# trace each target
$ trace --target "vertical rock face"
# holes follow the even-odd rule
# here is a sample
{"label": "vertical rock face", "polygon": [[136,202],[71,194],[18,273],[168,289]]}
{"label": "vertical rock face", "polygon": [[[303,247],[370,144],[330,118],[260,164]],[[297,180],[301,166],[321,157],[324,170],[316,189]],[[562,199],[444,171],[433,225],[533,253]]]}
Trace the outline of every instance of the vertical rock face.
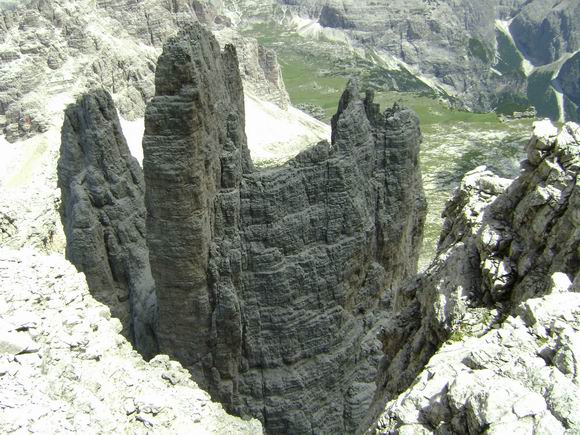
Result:
{"label": "vertical rock face", "polygon": [[223,55],[216,40],[200,26],[196,26],[168,41],[159,60],[156,76],[156,95],[146,110],[143,162],[147,189],[148,239],[153,274],[158,286],[160,351],[175,355],[190,366],[200,366],[204,357],[211,354],[209,347],[212,315],[214,303],[208,267],[214,233],[216,214],[216,195],[223,189],[239,189],[243,170],[250,171],[251,165],[244,130],[243,92],[234,49],[229,45]]}
{"label": "vertical rock face", "polygon": [[133,339],[137,348],[148,358],[157,351],[153,331],[156,313],[155,297],[145,238],[145,215],[143,175],[138,163],[130,154],[110,95],[104,91],[96,91],[82,97],[67,108],[63,125],[60,158],[58,162],[58,185],[62,192],[62,219],[67,239],[66,256],[79,270],[85,273],[90,288],[95,298],[109,306],[114,316],[120,318],[124,326],[124,335]]}
{"label": "vertical rock face", "polygon": [[235,51],[228,46],[222,54],[215,39],[198,25],[166,43],[156,72],[156,96],[147,108],[144,144],[144,164],[148,218],[147,237],[159,304],[159,349],[179,359],[210,392],[233,412],[259,417],[271,433],[336,433],[355,430],[372,398],[379,351],[375,333],[380,324],[377,313],[390,304],[390,288],[415,271],[425,209],[418,165],[420,134],[415,114],[395,107],[381,114],[370,93],[362,100],[354,83],[345,91],[333,122],[333,145],[323,142],[297,156],[284,167],[253,173],[243,131],[244,107]]}

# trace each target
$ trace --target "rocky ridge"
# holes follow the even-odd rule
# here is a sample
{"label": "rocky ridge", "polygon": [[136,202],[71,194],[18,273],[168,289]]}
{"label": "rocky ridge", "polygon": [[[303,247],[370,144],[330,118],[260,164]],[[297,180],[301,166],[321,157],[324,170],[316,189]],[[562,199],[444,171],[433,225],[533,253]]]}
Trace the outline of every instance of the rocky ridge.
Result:
{"label": "rocky ridge", "polygon": [[195,21],[211,26],[219,33],[223,31],[224,42],[234,40],[242,54],[242,76],[250,92],[263,99],[275,102],[285,109],[289,102],[281,77],[275,54],[257,45],[256,41],[238,35],[228,27],[228,22],[209,1],[173,1],[149,0],[143,3],[124,0],[107,1],[27,0],[26,2],[0,6],[0,80],[4,83],[0,92],[0,127],[8,141],[13,141],[44,132],[54,125],[53,118],[60,117],[67,103],[72,102],[76,96],[93,87],[103,87],[111,93],[120,112],[127,119],[132,120],[143,116],[146,102],[154,95],[154,70],[162,44],[183,26]]}
{"label": "rocky ridge", "polygon": [[[362,101],[354,84],[345,93],[334,121],[333,144],[322,143],[300,154],[281,169],[252,172],[242,127],[242,91],[232,47],[220,54],[219,46],[198,28],[200,44],[171,41],[160,83],[165,93],[149,109],[149,146],[164,140],[149,163],[164,165],[156,186],[160,191],[171,182],[185,190],[183,197],[199,199],[190,216],[199,227],[201,254],[193,252],[198,264],[178,263],[193,272],[201,309],[194,319],[187,318],[188,299],[168,301],[186,312],[185,318],[165,316],[165,340],[178,340],[170,334],[202,326],[204,333],[177,344],[187,351],[176,355],[213,394],[238,414],[259,416],[271,431],[325,432],[358,431],[429,433],[521,432],[574,433],[579,430],[577,355],[580,308],[578,297],[578,126],[568,123],[561,132],[546,123],[537,125],[521,178],[512,183],[481,169],[469,174],[448,205],[438,258],[426,274],[404,283],[413,272],[421,223],[422,198],[415,160],[419,134],[413,114],[395,107],[381,114],[369,95]],[[260,432],[257,422],[245,423],[227,415],[193,384],[179,365],[162,356],[146,364],[117,333],[123,327],[89,296],[84,279],[61,257],[0,249],[0,384],[0,430],[111,431],[121,428],[130,432]],[[124,150],[113,107],[106,94],[94,93],[69,111],[66,146],[88,145],[88,161],[94,158],[91,128],[75,129],[72,124],[97,122],[106,149],[118,150],[129,170],[121,178],[135,177],[135,187],[115,178],[79,191],[83,212],[93,217],[95,231],[113,213],[121,239],[143,237],[135,245],[142,251],[145,233],[129,231],[115,215],[126,213],[112,199],[136,200],[141,195],[138,169]],[[55,218],[59,192],[51,186],[40,187],[50,176],[34,179],[37,170],[50,172],[58,154],[52,150],[38,163],[2,183],[30,183],[18,201],[27,203],[34,224],[23,231],[9,196],[1,195],[0,243],[19,246],[33,242],[39,250],[60,249]],[[171,124],[194,107],[206,114],[180,126],[194,132],[192,143]],[[50,130],[23,142],[24,148],[59,141]],[[190,160],[164,159],[161,147],[177,145]],[[169,264],[180,256],[190,240],[186,236],[169,249]],[[123,257],[133,249],[130,242],[119,254],[109,267],[123,269]],[[88,166],[91,177],[106,178],[109,167]],[[191,85],[191,77],[204,78],[205,93]],[[385,356],[377,371],[380,353],[376,336],[379,330]],[[153,242],[163,244],[165,226],[158,227]],[[184,178],[174,176],[185,162],[191,170]],[[172,67],[184,86],[167,80]],[[366,413],[379,375],[372,412]],[[142,213],[128,214],[131,229]],[[154,264],[162,274],[167,265],[157,259]],[[176,200],[166,193],[154,202]],[[123,2],[100,2],[100,6],[112,7]],[[190,348],[189,340],[199,340],[198,350]],[[197,48],[208,57],[198,59]],[[171,211],[150,207],[159,214]],[[2,170],[13,163],[0,162]]]}
{"label": "rocky ridge", "polygon": [[188,372],[165,356],[157,356],[147,364],[120,333],[122,326],[118,319],[112,318],[109,309],[92,298],[83,275],[59,254],[46,255],[30,250],[16,251],[0,248],[0,433],[132,433],[136,434],[157,433],[260,434],[262,430],[258,420],[245,421],[229,415],[192,381]]}
{"label": "rocky ridge", "polygon": [[[224,41],[235,40],[244,60],[240,69],[252,108],[248,130],[258,151],[276,146],[283,140],[289,142],[284,157],[296,154],[298,150],[329,135],[329,128],[288,107],[288,99],[273,52],[261,49],[253,40],[237,36],[234,30],[228,28],[228,21],[207,2],[160,1],[152,0],[146,2],[112,1],[28,0],[24,2],[1,2],[0,11],[0,148],[4,157],[0,162],[0,177],[1,243],[14,249],[32,247],[44,252],[64,252],[66,244],[59,215],[60,193],[57,187],[56,163],[60,152],[60,131],[65,107],[89,89],[105,88],[113,96],[132,154],[142,157],[141,140],[145,102],[154,94],[154,71],[162,42],[186,23],[199,20],[222,32]],[[263,135],[262,125],[274,117],[281,118],[273,134]],[[298,137],[291,137],[289,128],[300,130]],[[262,154],[270,159],[271,151]]]}
{"label": "rocky ridge", "polygon": [[406,276],[415,273],[425,207],[418,164],[420,136],[417,118],[411,111],[395,107],[381,113],[370,92],[361,100],[354,82],[346,89],[333,122],[332,146],[325,141],[302,153],[281,168],[253,173],[243,129],[243,96],[233,47],[228,46],[222,54],[215,39],[199,26],[166,43],[156,71],[156,95],[147,107],[144,146],[148,246],[159,306],[159,347],[183,363],[205,387],[234,413],[257,416],[271,433],[352,432],[361,420],[374,392],[373,381],[378,353],[375,329],[379,322],[378,312],[389,303],[389,288],[397,286]]}
{"label": "rocky ridge", "polygon": [[570,122],[559,131],[547,121],[535,124],[534,134],[528,145],[528,158],[523,164],[521,175],[513,182],[498,178],[483,167],[469,173],[447,205],[445,225],[440,239],[437,257],[426,273],[398,291],[393,316],[382,334],[384,357],[374,409],[370,415],[375,417],[370,432],[385,433],[395,430],[404,433],[477,433],[483,430],[498,434],[516,428],[524,433],[576,433],[579,429],[577,416],[580,410],[575,344],[579,338],[580,300],[577,296],[580,280],[578,254],[580,239],[578,172],[580,168],[580,128]]}

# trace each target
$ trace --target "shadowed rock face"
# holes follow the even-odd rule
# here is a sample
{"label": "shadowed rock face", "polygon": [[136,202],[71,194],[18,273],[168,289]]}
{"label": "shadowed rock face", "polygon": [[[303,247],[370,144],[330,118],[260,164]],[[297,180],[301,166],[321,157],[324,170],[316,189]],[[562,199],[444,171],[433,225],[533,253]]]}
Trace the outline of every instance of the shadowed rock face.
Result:
{"label": "shadowed rock face", "polygon": [[143,175],[138,163],[131,155],[122,133],[116,111],[110,96],[106,91],[95,91],[84,96],[66,109],[58,167],[58,185],[62,193],[62,219],[67,241],[66,256],[79,270],[85,273],[90,290],[96,299],[110,307],[113,315],[122,321],[124,335],[132,340],[145,357],[152,357],[157,351],[153,331],[156,313],[155,297],[145,237],[145,215]]}
{"label": "shadowed rock face", "polygon": [[[194,27],[191,31],[169,40],[159,60],[156,77],[156,95],[146,110],[143,164],[147,189],[148,229],[151,233],[148,238],[153,275],[159,288],[160,311],[159,334],[162,352],[172,354],[188,364],[201,379],[201,362],[210,352],[210,334],[212,330],[212,312],[221,302],[214,299],[208,268],[211,250],[215,248],[213,233],[223,227],[216,224],[216,196],[222,189],[236,192],[240,185],[242,172],[251,170],[251,164],[244,131],[243,93],[234,49],[230,45],[222,55],[217,41],[200,27]],[[231,219],[240,218],[232,214]]]}
{"label": "shadowed rock face", "polygon": [[146,110],[144,146],[147,216],[147,239],[159,303],[159,350],[175,357],[191,370],[195,378],[234,413],[259,417],[271,433],[336,433],[354,431],[371,401],[380,350],[375,331],[380,327],[378,312],[390,305],[390,289],[415,272],[425,210],[418,163],[420,136],[417,117],[410,111],[394,108],[381,114],[370,93],[362,101],[353,82],[344,93],[333,121],[333,145],[323,142],[297,156],[284,167],[253,173],[244,133],[243,97],[234,48],[227,46],[223,53],[214,38],[198,25],[166,43],[156,71],[156,95]]}
{"label": "shadowed rock face", "polygon": [[579,37],[580,28],[579,24],[580,12],[580,3],[568,0],[563,1],[551,0],[534,0],[526,3],[526,4],[510,25],[510,29],[517,44],[535,65],[545,65],[557,60],[567,52],[572,53],[578,50],[580,42]]}
{"label": "shadowed rock face", "polygon": [[321,8],[319,22],[321,26],[327,27],[348,29],[349,28],[354,28],[353,23],[346,19],[339,9],[326,5]]}

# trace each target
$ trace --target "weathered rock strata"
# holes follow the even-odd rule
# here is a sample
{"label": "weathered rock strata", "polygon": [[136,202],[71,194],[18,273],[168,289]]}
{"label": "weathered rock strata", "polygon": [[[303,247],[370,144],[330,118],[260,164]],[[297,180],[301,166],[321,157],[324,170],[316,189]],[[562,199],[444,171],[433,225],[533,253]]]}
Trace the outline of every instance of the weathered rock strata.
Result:
{"label": "weathered rock strata", "polygon": [[378,312],[390,303],[390,290],[415,271],[425,209],[418,165],[419,132],[417,118],[411,111],[394,108],[381,114],[370,93],[361,101],[355,84],[350,84],[343,96],[335,119],[332,145],[323,142],[297,156],[282,168],[253,173],[243,129],[243,95],[234,48],[228,46],[222,54],[214,37],[198,26],[167,42],[157,68],[155,96],[147,109],[144,143],[144,165],[148,214],[147,237],[159,305],[159,348],[180,360],[208,390],[234,413],[259,417],[270,432],[307,433],[352,432],[361,420],[373,394],[378,350],[375,330],[379,325]]}
{"label": "weathered rock strata", "polygon": [[111,308],[113,315],[122,320],[125,336],[134,340],[136,347],[147,357],[152,357],[157,350],[154,334],[156,315],[156,303],[145,237],[145,213],[143,173],[136,159],[132,157],[122,133],[117,114],[110,95],[104,91],[96,91],[79,98],[77,103],[67,108],[63,125],[60,155],[58,163],[58,184],[62,194],[62,220],[67,240],[66,256],[80,271],[84,272],[94,297]]}
{"label": "weathered rock strata", "polygon": [[[427,272],[398,291],[393,316],[382,333],[384,356],[376,400],[369,416],[375,419],[370,431],[378,433],[479,433],[484,429],[494,434],[517,428],[527,433],[576,433],[579,429],[578,381],[576,376],[574,347],[580,333],[580,300],[572,293],[580,290],[579,257],[580,234],[578,173],[580,169],[580,130],[577,124],[567,123],[560,132],[547,121],[535,124],[534,135],[527,146],[528,158],[523,164],[521,175],[513,182],[498,178],[483,167],[469,173],[448,203],[437,257]],[[437,349],[447,339],[461,343]],[[371,422],[370,418],[360,429],[365,430]]]}

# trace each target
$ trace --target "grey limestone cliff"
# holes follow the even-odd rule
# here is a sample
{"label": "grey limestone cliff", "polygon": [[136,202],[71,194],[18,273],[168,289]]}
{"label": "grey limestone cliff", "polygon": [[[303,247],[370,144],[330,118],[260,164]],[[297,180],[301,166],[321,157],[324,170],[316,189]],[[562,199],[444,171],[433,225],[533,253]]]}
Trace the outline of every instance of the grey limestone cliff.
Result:
{"label": "grey limestone cliff", "polygon": [[375,433],[482,433],[503,433],[517,429],[525,433],[576,433],[580,427],[580,409],[576,343],[580,336],[580,300],[577,296],[580,280],[578,251],[580,237],[578,173],[580,169],[580,131],[578,125],[569,122],[559,131],[546,120],[535,125],[534,134],[527,147],[528,159],[523,163],[521,175],[513,181],[499,178],[483,167],[468,173],[446,206],[445,221],[436,258],[426,273],[397,291],[395,310],[382,334],[384,356],[378,380],[378,393],[368,420],[360,427]]}
{"label": "grey limestone cliff", "polygon": [[191,370],[195,378],[234,413],[258,417],[270,433],[351,433],[362,419],[372,397],[379,353],[376,331],[380,323],[379,312],[390,304],[390,289],[415,272],[425,210],[418,160],[420,136],[417,117],[410,111],[394,107],[381,114],[370,93],[362,100],[354,83],[345,91],[333,122],[333,144],[323,142],[303,152],[281,168],[253,172],[243,129],[244,113],[242,89],[234,49],[228,45],[223,53],[212,36],[197,25],[165,44],[156,72],[156,95],[147,107],[144,143],[148,245],[159,305],[159,346]]}
{"label": "grey limestone cliff", "polygon": [[0,130],[10,142],[42,133],[55,124],[54,117],[60,125],[62,112],[66,104],[87,90],[96,87],[104,88],[111,93],[118,109],[125,119],[133,120],[143,116],[146,102],[154,95],[154,76],[156,60],[165,41],[183,26],[198,21],[224,31],[222,40],[232,40],[244,54],[241,60],[244,81],[255,95],[286,108],[288,101],[274,53],[259,47],[255,40],[241,36],[228,27],[227,19],[219,13],[219,2],[175,0],[170,1],[160,0],[135,1],[131,0],[27,0],[8,4],[0,3],[0,121]]}
{"label": "grey limestone cliff", "polygon": [[76,104],[71,105],[66,109],[58,167],[58,185],[62,193],[62,219],[66,237],[66,257],[81,271],[85,273],[90,290],[96,299],[110,307],[113,315],[121,320],[124,327],[124,335],[132,340],[145,357],[152,357],[157,351],[154,333],[156,317],[156,303],[145,237],[145,213],[143,173],[136,159],[132,157],[122,133],[117,114],[110,95],[104,91],[95,91],[79,98]]}
{"label": "grey limestone cliff", "polygon": [[[579,49],[580,3],[576,0],[485,0],[481,1],[429,0],[384,0],[372,1],[338,0],[277,0],[283,11],[280,15],[284,17],[295,14],[315,20],[322,26],[340,30],[355,47],[373,51],[398,67],[385,67],[392,83],[382,84],[397,90],[411,89],[415,86],[423,86],[423,91],[431,87],[434,92],[450,97],[454,103],[470,110],[484,111],[495,110],[508,113],[534,105],[541,116],[549,116],[554,120],[565,114],[567,120],[575,120],[576,105],[559,108],[552,94],[563,90],[568,97],[568,88],[550,87],[548,76],[541,79],[546,70],[539,71],[539,76],[532,76],[533,68],[554,64],[547,68],[554,71],[558,64]],[[419,77],[418,81],[408,80],[413,75]],[[538,99],[546,91],[548,95]]]}

